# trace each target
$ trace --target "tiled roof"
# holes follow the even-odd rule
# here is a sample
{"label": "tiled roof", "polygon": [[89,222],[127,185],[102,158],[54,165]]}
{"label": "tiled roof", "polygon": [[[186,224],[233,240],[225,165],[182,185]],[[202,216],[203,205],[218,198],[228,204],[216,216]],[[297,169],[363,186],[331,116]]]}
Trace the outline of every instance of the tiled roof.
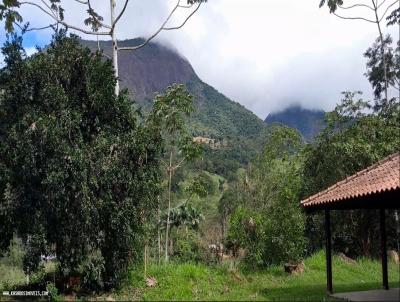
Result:
{"label": "tiled roof", "polygon": [[391,155],[371,166],[353,175],[348,177],[344,180],[337,183],[327,189],[316,194],[302,201],[301,204],[304,207],[308,207],[337,202],[378,193],[400,189],[400,153],[398,152]]}

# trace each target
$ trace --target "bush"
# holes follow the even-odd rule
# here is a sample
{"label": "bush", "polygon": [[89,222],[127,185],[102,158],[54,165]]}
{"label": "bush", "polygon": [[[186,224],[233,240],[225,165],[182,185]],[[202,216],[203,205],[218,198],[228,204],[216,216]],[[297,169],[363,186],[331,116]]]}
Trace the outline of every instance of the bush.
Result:
{"label": "bush", "polygon": [[50,301],[54,302],[57,301],[62,301],[62,296],[59,295],[59,292],[56,286],[53,282],[49,282],[46,286],[46,291],[48,292],[50,299]]}
{"label": "bush", "polygon": [[207,193],[209,195],[213,195],[216,193],[217,189],[217,185],[211,176],[206,172],[202,171],[197,177],[197,181],[201,184]]}
{"label": "bush", "polygon": [[278,207],[267,212],[262,212],[248,209],[241,207],[237,208],[231,218],[229,232],[226,241],[227,248],[233,249],[244,248],[247,252],[244,260],[246,265],[250,267],[263,267],[275,264],[280,264],[289,261],[299,261],[304,254],[305,245],[304,232],[304,219],[299,208],[292,206],[287,206],[283,207]]}
{"label": "bush", "polygon": [[194,231],[189,230],[187,236],[180,236],[175,239],[174,244],[174,260],[181,262],[197,262],[201,261],[201,250],[199,244],[199,238],[198,234]]}
{"label": "bush", "polygon": [[[227,243],[235,249],[240,247],[247,250],[247,255],[245,261],[248,265],[263,267],[273,264],[279,264],[283,262],[300,260],[305,253],[305,241],[304,237],[305,225],[305,220],[299,205],[301,185],[300,173],[302,166],[301,158],[295,154],[299,151],[301,138],[295,130],[289,128],[276,126],[269,134],[267,146],[262,154],[248,171],[238,178],[237,199],[232,205],[236,203],[241,204],[234,212],[230,220],[230,228],[228,234]],[[233,196],[221,199],[220,209],[230,210],[226,204]]]}
{"label": "bush", "polygon": [[265,248],[266,238],[265,227],[263,224],[263,218],[260,213],[243,207],[239,207],[234,212],[230,220],[230,227],[226,242],[226,248],[236,251],[240,247],[245,248],[248,252],[244,260],[247,265],[253,267],[265,265]]}

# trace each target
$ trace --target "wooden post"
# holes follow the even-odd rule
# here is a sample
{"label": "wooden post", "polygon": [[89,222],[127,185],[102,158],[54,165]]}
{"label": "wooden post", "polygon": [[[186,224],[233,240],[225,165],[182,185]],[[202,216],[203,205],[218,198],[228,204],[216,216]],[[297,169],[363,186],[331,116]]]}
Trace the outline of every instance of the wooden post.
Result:
{"label": "wooden post", "polygon": [[387,254],[387,244],[385,220],[385,209],[380,209],[380,229],[381,245],[381,249],[382,269],[382,282],[383,288],[387,290],[389,289],[388,279],[388,275]]}
{"label": "wooden post", "polygon": [[325,210],[325,223],[326,243],[326,264],[327,284],[327,291],[328,295],[333,293],[332,278],[332,253],[331,248],[332,250],[331,243],[331,229],[330,214],[330,210]]}

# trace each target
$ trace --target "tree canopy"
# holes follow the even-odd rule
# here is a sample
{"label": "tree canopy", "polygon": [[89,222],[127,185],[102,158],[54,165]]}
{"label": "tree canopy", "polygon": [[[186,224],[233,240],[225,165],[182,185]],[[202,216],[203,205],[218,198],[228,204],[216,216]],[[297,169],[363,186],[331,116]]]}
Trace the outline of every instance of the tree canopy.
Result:
{"label": "tree canopy", "polygon": [[62,33],[56,35],[48,48],[27,59],[22,47],[22,39],[15,36],[2,49],[7,64],[0,72],[0,199],[1,250],[6,250],[14,233],[19,234],[27,248],[24,266],[26,273],[39,269],[41,255],[57,254],[61,274],[67,276],[85,273],[84,283],[88,286],[100,288],[117,285],[122,275],[140,254],[139,247],[144,230],[142,222],[145,216],[151,215],[156,205],[156,195],[159,190],[159,161],[162,144],[161,130],[150,120],[144,120],[125,92],[116,97],[114,93],[115,79],[111,63],[81,47],[76,39],[67,37]]}

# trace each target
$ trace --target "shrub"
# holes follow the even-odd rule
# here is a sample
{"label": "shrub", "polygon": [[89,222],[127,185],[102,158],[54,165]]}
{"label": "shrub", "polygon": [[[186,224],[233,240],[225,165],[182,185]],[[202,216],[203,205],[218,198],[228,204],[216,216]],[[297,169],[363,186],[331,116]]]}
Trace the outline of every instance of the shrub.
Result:
{"label": "shrub", "polygon": [[201,250],[199,244],[199,238],[198,234],[194,231],[189,230],[186,236],[177,236],[174,242],[174,260],[181,262],[197,262],[201,261]]}
{"label": "shrub", "polygon": [[[299,261],[304,254],[305,246],[304,232],[305,228],[305,220],[299,205],[299,200],[301,185],[300,173],[302,166],[301,158],[297,154],[301,145],[301,138],[295,130],[278,126],[271,129],[268,138],[267,145],[262,155],[256,160],[254,164],[241,178],[237,189],[237,201],[231,202],[231,206],[237,203],[241,204],[234,212],[230,220],[230,227],[227,239],[229,245],[236,250],[239,246],[247,250],[246,263],[251,266],[257,266],[261,267],[288,261]],[[221,200],[221,209],[229,209],[225,204],[234,196]]]}
{"label": "shrub", "polygon": [[50,301],[54,302],[57,301],[62,301],[62,297],[59,294],[59,292],[56,286],[53,282],[49,282],[46,286],[46,291],[48,292],[50,299]]}

